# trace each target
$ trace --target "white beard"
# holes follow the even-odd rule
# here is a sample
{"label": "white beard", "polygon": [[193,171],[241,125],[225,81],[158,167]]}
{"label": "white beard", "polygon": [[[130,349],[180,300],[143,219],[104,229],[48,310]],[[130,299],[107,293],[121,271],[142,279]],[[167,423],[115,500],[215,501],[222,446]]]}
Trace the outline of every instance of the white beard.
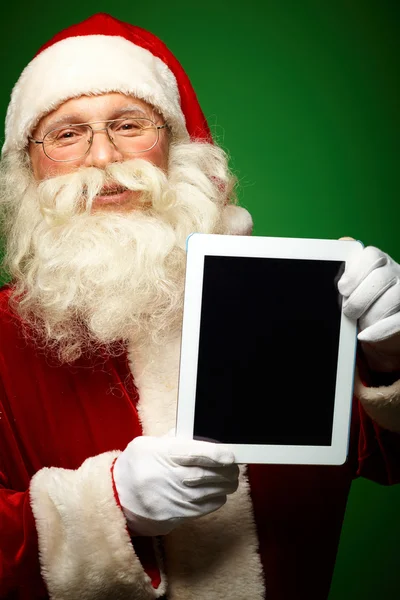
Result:
{"label": "white beard", "polygon": [[[95,351],[100,346],[107,346],[110,352],[113,343],[135,339],[136,344],[150,336],[159,343],[175,328],[180,327],[182,315],[186,238],[191,232],[225,233],[222,216],[224,207],[232,194],[233,178],[229,172],[223,151],[211,144],[193,143],[171,145],[168,175],[147,161],[140,159],[110,165],[106,171],[93,168],[85,168],[63,176],[50,178],[37,185],[26,165],[21,165],[21,157],[9,157],[0,174],[1,202],[5,216],[5,230],[7,241],[6,266],[15,284],[13,305],[34,335],[37,344],[55,350],[62,362],[71,362],[84,353]],[[142,202],[151,204],[150,208],[128,212],[91,212],[92,201],[104,184],[113,181],[132,190],[140,190]]]}

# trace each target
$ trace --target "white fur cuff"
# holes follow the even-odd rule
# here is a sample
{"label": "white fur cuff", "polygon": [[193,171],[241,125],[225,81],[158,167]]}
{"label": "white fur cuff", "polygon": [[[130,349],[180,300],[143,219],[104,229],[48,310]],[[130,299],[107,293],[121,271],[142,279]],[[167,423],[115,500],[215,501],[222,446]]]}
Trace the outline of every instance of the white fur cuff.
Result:
{"label": "white fur cuff", "polygon": [[356,397],[359,399],[368,415],[379,425],[384,428],[391,431],[400,433],[400,379],[389,386],[371,387],[367,387],[363,385],[356,369],[354,389]]}
{"label": "white fur cuff", "polygon": [[77,471],[58,468],[43,468],[32,478],[30,490],[32,509],[36,520],[42,574],[52,600],[132,600],[151,600],[161,595],[165,590],[154,590],[135,553],[127,531],[125,518],[114,497],[110,468],[118,452],[109,452],[86,460]]}
{"label": "white fur cuff", "polygon": [[227,205],[224,209],[222,215],[223,224],[227,234],[232,235],[239,235],[250,236],[253,228],[253,222],[250,213],[243,207],[236,205]]}

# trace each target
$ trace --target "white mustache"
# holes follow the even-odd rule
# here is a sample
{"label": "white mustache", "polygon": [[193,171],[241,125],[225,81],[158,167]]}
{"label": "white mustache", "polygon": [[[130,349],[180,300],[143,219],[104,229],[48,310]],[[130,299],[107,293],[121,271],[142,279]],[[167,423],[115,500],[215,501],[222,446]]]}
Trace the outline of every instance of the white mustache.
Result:
{"label": "white mustache", "polygon": [[103,170],[95,167],[85,167],[64,175],[49,178],[41,182],[37,187],[40,209],[48,225],[59,225],[80,212],[90,213],[96,196],[104,194],[111,194],[110,190],[121,191],[129,190],[141,192],[143,203],[151,202],[155,206],[159,203],[168,186],[167,174],[147,160],[137,158],[121,163],[112,163]]}

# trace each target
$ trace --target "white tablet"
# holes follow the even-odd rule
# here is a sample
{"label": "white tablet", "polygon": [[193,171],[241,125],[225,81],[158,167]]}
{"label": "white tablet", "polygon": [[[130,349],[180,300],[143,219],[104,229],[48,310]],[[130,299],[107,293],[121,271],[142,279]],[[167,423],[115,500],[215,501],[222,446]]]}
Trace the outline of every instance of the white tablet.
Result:
{"label": "white tablet", "polygon": [[341,297],[336,287],[349,255],[362,243],[353,241],[209,235],[194,234],[188,238],[187,264],[177,417],[177,436],[225,443],[234,453],[238,463],[313,464],[339,465],[345,462],[348,449],[356,343],[356,323],[343,315]]}

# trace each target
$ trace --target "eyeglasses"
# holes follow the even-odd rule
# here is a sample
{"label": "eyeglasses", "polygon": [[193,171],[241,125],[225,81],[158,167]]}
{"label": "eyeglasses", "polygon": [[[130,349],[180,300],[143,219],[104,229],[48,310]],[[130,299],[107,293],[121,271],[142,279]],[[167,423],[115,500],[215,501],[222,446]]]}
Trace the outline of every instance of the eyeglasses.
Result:
{"label": "eyeglasses", "polygon": [[92,145],[94,132],[106,131],[110,141],[117,150],[124,154],[135,154],[149,151],[158,143],[160,130],[168,127],[168,124],[156,125],[152,120],[145,118],[125,118],[106,121],[106,127],[95,129],[90,125],[105,122],[101,121],[86,123],[64,125],[51,130],[44,136],[43,140],[28,138],[30,142],[41,145],[46,156],[56,162],[64,162],[76,160],[82,158],[88,154]]}

